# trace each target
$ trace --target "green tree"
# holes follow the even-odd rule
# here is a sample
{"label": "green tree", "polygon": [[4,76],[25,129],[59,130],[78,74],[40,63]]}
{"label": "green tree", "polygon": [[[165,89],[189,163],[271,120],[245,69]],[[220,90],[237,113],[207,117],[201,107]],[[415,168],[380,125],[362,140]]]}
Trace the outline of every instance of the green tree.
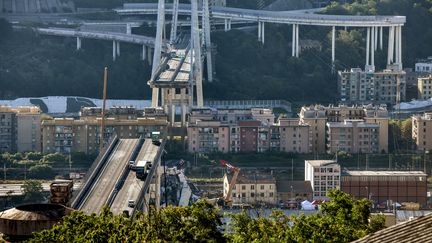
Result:
{"label": "green tree", "polygon": [[371,219],[369,210],[370,206],[370,202],[366,199],[355,200],[350,195],[338,190],[333,190],[328,192],[331,201],[323,204],[321,213],[305,216],[303,215],[290,217],[285,215],[279,211],[273,212],[268,219],[264,218],[252,218],[244,212],[237,215],[231,215],[233,222],[233,233],[227,236],[234,242],[338,242],[350,242],[383,228],[384,222],[383,217],[375,217]]}
{"label": "green tree", "polygon": [[48,165],[44,164],[38,164],[40,165],[35,165],[29,168],[29,172],[28,176],[33,179],[53,179],[55,175],[55,174],[52,167]]}
{"label": "green tree", "polygon": [[43,157],[42,153],[38,152],[29,152],[26,154],[26,158],[29,160],[37,161],[42,159]]}
{"label": "green tree", "polygon": [[113,215],[108,208],[104,208],[100,215],[86,215],[82,212],[76,211],[64,218],[61,224],[55,225],[52,229],[46,230],[36,233],[34,238],[29,242],[225,242],[226,240],[218,228],[221,224],[221,216],[213,206],[204,201],[200,201],[189,207],[169,207],[158,210],[145,215],[144,214],[138,215],[137,220],[132,220],[122,215]]}
{"label": "green tree", "polygon": [[44,156],[43,157],[43,162],[53,164],[64,164],[66,160],[67,159],[65,155],[61,153],[50,153],[52,154],[48,154]]}
{"label": "green tree", "polygon": [[43,192],[43,188],[41,182],[34,180],[28,180],[26,181],[25,181],[21,188],[24,194],[24,202],[31,203],[35,203],[42,202],[44,199]]}

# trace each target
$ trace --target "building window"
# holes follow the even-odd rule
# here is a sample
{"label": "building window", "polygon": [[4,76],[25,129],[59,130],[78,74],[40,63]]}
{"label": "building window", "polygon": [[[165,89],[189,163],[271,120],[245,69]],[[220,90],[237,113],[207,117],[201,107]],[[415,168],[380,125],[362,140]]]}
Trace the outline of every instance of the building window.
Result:
{"label": "building window", "polygon": [[255,188],[255,186],[253,185],[251,185],[251,190],[254,190]]}
{"label": "building window", "polygon": [[270,192],[269,195],[269,197],[273,197],[273,192]]}
{"label": "building window", "polygon": [[260,188],[262,190],[264,190],[264,185],[261,185]]}
{"label": "building window", "polygon": [[260,196],[263,197],[266,195],[264,193],[260,193]]}
{"label": "building window", "polygon": [[242,197],[246,197],[246,193],[242,193]]}

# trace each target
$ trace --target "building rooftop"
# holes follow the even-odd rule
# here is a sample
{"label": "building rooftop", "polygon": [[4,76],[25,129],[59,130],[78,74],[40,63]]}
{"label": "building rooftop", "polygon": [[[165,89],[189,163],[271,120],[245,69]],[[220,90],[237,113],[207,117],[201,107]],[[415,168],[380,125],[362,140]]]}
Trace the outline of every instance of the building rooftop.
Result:
{"label": "building rooftop", "polygon": [[291,193],[289,192],[298,193],[313,193],[313,192],[310,181],[300,181],[282,180],[278,180],[276,184],[277,191],[278,193],[282,192],[286,192]]}
{"label": "building rooftop", "polygon": [[336,164],[338,164],[336,160],[305,160],[305,162],[310,164],[311,166],[316,167],[326,166]]}
{"label": "building rooftop", "polygon": [[[237,179],[236,184],[276,184],[276,181],[273,175],[264,173],[253,172],[249,172],[241,171],[238,176]],[[233,174],[231,173],[232,174],[227,174],[229,181],[231,181]]]}
{"label": "building rooftop", "polygon": [[354,127],[354,123],[356,123],[356,127],[369,128],[374,128],[379,127],[379,123],[364,122],[363,120],[352,120],[346,119],[348,120],[344,120],[344,122],[328,122],[327,125],[328,127],[333,128],[339,127],[341,128],[345,127],[350,128]]}
{"label": "building rooftop", "polygon": [[355,243],[370,242],[392,243],[395,242],[415,242],[419,243],[426,242],[430,242],[432,237],[432,214],[427,214],[429,215],[419,217],[415,219],[404,222],[384,229],[368,235],[358,240],[354,241]]}
{"label": "building rooftop", "polygon": [[355,176],[425,176],[423,177],[427,176],[424,172],[420,171],[354,171],[344,170],[343,173],[343,175]]}

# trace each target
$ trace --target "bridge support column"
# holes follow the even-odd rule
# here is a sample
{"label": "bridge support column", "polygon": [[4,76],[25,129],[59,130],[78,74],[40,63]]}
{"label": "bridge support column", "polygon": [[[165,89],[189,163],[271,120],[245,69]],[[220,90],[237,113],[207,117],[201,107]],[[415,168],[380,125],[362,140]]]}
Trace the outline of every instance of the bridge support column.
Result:
{"label": "bridge support column", "polygon": [[398,27],[398,45],[399,43],[398,48],[398,60],[399,70],[402,70],[402,26],[398,26],[397,29]]}
{"label": "bridge support column", "polygon": [[295,36],[296,42],[295,40],[296,46],[296,56],[298,59],[299,55],[299,26],[297,23],[296,28],[296,38]]}
{"label": "bridge support column", "polygon": [[370,27],[367,27],[367,31],[366,46],[366,66],[369,66],[369,62],[370,58],[369,60],[370,46]]}
{"label": "bridge support column", "polygon": [[210,23],[209,2],[209,0],[203,0],[203,18],[202,16],[203,22],[203,31],[204,39],[206,54],[207,74],[207,78],[208,82],[212,82],[213,80],[213,76],[212,55],[211,36]]}
{"label": "bridge support column", "polygon": [[198,0],[191,0],[191,34],[192,46],[191,50],[193,50],[193,54],[192,58],[193,62],[192,64],[193,70],[192,75],[193,73],[193,79],[195,82],[197,102],[197,107],[202,109],[203,105],[203,101],[202,78],[202,71],[201,48],[199,32],[198,11]]}
{"label": "bridge support column", "polygon": [[149,64],[150,65],[152,65],[152,57],[151,59],[152,55],[152,51],[151,47],[148,47],[147,51],[147,55],[148,59],[147,57]]}
{"label": "bridge support column", "polygon": [[11,0],[12,9],[12,13],[16,13],[17,12],[16,1],[17,0]]}
{"label": "bridge support column", "polygon": [[177,32],[178,16],[178,12],[179,0],[174,0],[173,3],[172,23],[171,25],[170,42],[170,43],[174,43],[175,40],[177,36]]}
{"label": "bridge support column", "polygon": [[258,41],[261,41],[261,23],[262,22],[258,21]]}
{"label": "bridge support column", "polygon": [[231,24],[232,20],[230,19],[228,19],[228,30],[231,30]]}
{"label": "bridge support column", "polygon": [[117,56],[120,56],[120,42],[118,41],[116,41],[116,52]]}
{"label": "bridge support column", "polygon": [[394,52],[394,26],[390,26],[389,29],[388,46],[388,50],[387,65],[389,65],[393,62]]}
{"label": "bridge support column", "polygon": [[185,127],[186,123],[186,108],[184,103],[182,101],[181,106],[181,126],[184,127]]}
{"label": "bridge support column", "polygon": [[146,47],[144,44],[142,47],[142,52],[141,57],[144,62],[146,59]]}
{"label": "bridge support column", "polygon": [[383,28],[381,25],[380,30],[380,50],[383,50]]}
{"label": "bridge support column", "polygon": [[296,43],[296,37],[295,39],[296,33],[296,26],[294,23],[292,26],[292,57],[295,57],[295,49],[296,45],[295,41]]}
{"label": "bridge support column", "polygon": [[128,23],[126,25],[126,34],[130,35],[132,30],[131,29],[131,25],[132,24]]}
{"label": "bridge support column", "polygon": [[374,49],[376,52],[378,45],[378,27],[373,27],[374,31]]}
{"label": "bridge support column", "polygon": [[170,108],[171,112],[171,116],[170,119],[171,125],[173,126],[175,125],[175,121],[176,107],[173,103]]}
{"label": "bridge support column", "polygon": [[265,23],[263,22],[260,24],[262,25],[261,30],[262,34],[261,32],[261,41],[263,45],[265,41]]}
{"label": "bridge support column", "polygon": [[226,33],[228,30],[228,19],[224,19],[224,29]]}
{"label": "bridge support column", "polygon": [[113,57],[113,61],[117,60],[116,59],[116,41],[113,41],[113,47],[112,51]]}
{"label": "bridge support column", "polygon": [[332,28],[332,69],[334,72],[335,53],[335,43],[336,33],[336,29],[334,25]]}
{"label": "bridge support column", "polygon": [[375,33],[376,35],[375,27],[371,27],[371,49],[370,47],[371,54],[370,52],[371,58],[371,63],[370,63],[373,69],[374,69],[375,64],[374,61],[374,56],[375,58],[374,54],[376,49],[376,37]]}
{"label": "bridge support column", "polygon": [[[29,0],[24,0],[24,9],[25,13],[29,12]],[[1,13],[1,9],[0,11]]]}
{"label": "bridge support column", "polygon": [[38,13],[41,13],[41,5],[40,0],[36,0],[36,8]]}
{"label": "bridge support column", "polygon": [[76,49],[79,50],[81,49],[81,38],[79,37],[76,38],[77,42],[77,46]]}

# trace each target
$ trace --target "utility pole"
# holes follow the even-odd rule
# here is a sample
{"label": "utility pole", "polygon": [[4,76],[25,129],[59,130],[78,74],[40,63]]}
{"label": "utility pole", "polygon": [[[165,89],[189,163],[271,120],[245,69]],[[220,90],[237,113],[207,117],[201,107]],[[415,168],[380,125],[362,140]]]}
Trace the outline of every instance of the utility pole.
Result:
{"label": "utility pole", "polygon": [[108,68],[106,67],[105,67],[104,71],[104,75],[103,94],[103,102],[101,115],[101,119],[100,138],[100,147],[99,151],[103,151],[102,150],[104,146],[104,136],[105,118],[106,100],[107,79],[108,72]]}

